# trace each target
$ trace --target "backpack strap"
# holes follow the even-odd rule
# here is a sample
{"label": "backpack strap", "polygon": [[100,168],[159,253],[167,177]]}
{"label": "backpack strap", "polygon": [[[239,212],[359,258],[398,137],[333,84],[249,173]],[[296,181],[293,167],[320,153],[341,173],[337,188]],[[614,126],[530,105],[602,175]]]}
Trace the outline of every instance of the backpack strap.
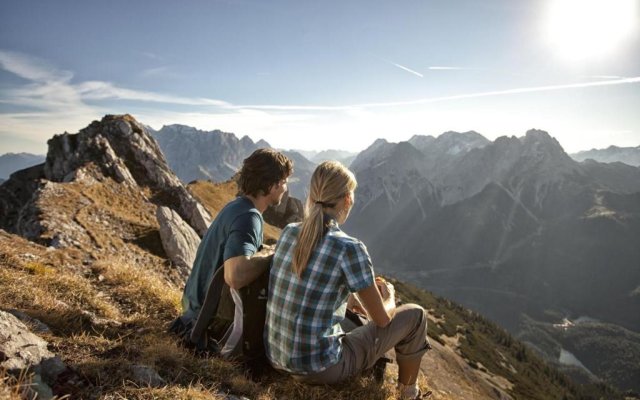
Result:
{"label": "backpack strap", "polygon": [[224,270],[224,264],[219,266],[213,277],[206,294],[205,299],[193,327],[191,331],[190,340],[192,343],[196,345],[206,339],[206,332],[217,310],[220,299],[220,295],[224,284],[224,273],[220,272]]}

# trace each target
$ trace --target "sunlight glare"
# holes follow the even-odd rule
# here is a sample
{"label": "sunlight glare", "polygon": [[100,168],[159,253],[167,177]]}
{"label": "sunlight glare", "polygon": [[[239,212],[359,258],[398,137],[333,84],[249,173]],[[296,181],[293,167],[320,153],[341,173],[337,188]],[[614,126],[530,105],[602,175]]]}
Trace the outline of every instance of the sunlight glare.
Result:
{"label": "sunlight glare", "polygon": [[559,55],[569,61],[583,61],[607,57],[619,48],[637,29],[638,15],[637,0],[550,0],[548,5],[545,31],[547,40]]}

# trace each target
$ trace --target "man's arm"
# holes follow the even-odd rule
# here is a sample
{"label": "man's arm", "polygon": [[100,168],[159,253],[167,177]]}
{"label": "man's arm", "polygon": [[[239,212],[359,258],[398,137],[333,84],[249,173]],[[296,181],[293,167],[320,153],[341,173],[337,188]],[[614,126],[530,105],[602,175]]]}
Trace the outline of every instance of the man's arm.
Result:
{"label": "man's arm", "polygon": [[273,248],[266,248],[250,257],[246,256],[238,256],[227,259],[224,263],[224,277],[225,281],[230,288],[236,289],[240,289],[257,279],[268,267],[273,255]]}

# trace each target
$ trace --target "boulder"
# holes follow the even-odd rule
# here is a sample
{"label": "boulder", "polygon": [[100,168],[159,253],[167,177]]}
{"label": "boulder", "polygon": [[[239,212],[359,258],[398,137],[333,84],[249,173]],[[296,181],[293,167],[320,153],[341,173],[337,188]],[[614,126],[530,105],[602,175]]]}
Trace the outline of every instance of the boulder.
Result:
{"label": "boulder", "polygon": [[200,242],[200,238],[196,232],[184,221],[178,213],[167,207],[158,207],[156,214],[160,229],[160,235],[163,247],[168,257],[177,268],[179,274],[185,281],[189,274]]}
{"label": "boulder", "polygon": [[67,368],[58,356],[48,350],[46,341],[29,331],[27,326],[10,313],[0,311],[0,368],[7,370],[10,374],[18,376],[25,372],[34,374],[31,385],[27,389],[28,393],[23,393],[26,398],[48,399],[54,397],[51,387],[55,384],[58,378]]}

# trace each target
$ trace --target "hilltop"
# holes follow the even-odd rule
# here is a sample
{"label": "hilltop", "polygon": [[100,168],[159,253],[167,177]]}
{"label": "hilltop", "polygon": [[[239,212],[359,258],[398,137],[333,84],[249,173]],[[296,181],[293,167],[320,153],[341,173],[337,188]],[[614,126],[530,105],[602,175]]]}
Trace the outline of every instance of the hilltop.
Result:
{"label": "hilltop", "polygon": [[[130,116],[108,116],[75,134],[55,135],[50,141],[46,162],[15,174],[0,187],[0,318],[26,334],[30,331],[48,343],[48,352],[41,353],[37,362],[55,360],[55,374],[50,370],[33,368],[35,382],[43,382],[40,399],[50,393],[78,398],[232,398],[229,394],[261,399],[289,398],[322,399],[393,399],[393,371],[389,371],[382,387],[365,377],[334,388],[304,386],[273,372],[257,383],[247,379],[238,365],[215,358],[201,358],[178,346],[175,338],[165,333],[167,325],[179,312],[179,303],[186,270],[168,250],[160,209],[175,215],[174,235],[198,240],[210,220],[237,191],[232,180],[224,183],[194,182],[186,188],[169,167],[158,145],[142,125]],[[551,399],[621,398],[618,393],[603,385],[579,386],[544,362],[509,334],[475,313],[399,281],[394,281],[400,300],[421,303],[429,312],[429,333],[434,349],[425,358],[420,385],[434,391],[433,399],[507,399],[512,398]],[[0,395],[11,399],[29,379],[4,372],[0,373]],[[265,231],[273,241],[280,232],[272,226]],[[17,368],[9,366],[6,352],[1,365],[15,373]]]}

